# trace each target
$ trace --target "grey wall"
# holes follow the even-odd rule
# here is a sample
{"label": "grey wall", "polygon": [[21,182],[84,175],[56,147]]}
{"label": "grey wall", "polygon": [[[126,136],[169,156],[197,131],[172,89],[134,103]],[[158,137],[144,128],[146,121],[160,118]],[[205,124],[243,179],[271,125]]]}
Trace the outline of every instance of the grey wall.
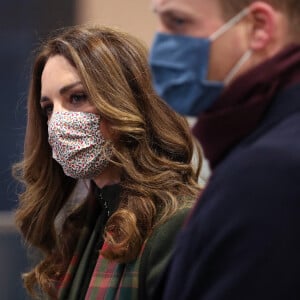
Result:
{"label": "grey wall", "polygon": [[17,205],[17,185],[11,175],[11,165],[20,159],[22,151],[26,116],[26,100],[29,72],[32,59],[32,52],[40,41],[51,31],[56,28],[73,24],[74,12],[74,5],[72,0],[53,0],[49,1],[33,0],[0,0],[0,92],[0,172],[0,300],[26,300],[26,294],[22,286],[21,275],[28,267],[27,251],[24,247],[20,236],[14,227],[12,211]]}
{"label": "grey wall", "polygon": [[27,255],[19,235],[13,227],[12,225],[8,226],[4,224],[3,218],[7,218],[11,216],[4,216],[4,214],[0,214],[0,216],[2,219],[0,223],[0,266],[1,264],[0,273],[0,295],[1,299],[6,300],[21,300],[28,299],[25,291],[22,285],[21,277],[21,273],[27,271],[29,264],[27,261]]}
{"label": "grey wall", "polygon": [[70,0],[59,1],[57,0],[48,1],[30,0],[15,0],[3,1],[0,1],[0,39],[1,43],[0,52],[0,81],[1,97],[0,122],[1,122],[0,131],[0,211],[13,209],[16,205],[16,184],[12,178],[11,173],[11,166],[14,162],[18,161],[22,152],[25,127],[26,112],[25,107],[28,82],[28,76],[32,59],[32,51],[43,38],[51,31],[56,28],[73,24],[74,14],[74,1]]}

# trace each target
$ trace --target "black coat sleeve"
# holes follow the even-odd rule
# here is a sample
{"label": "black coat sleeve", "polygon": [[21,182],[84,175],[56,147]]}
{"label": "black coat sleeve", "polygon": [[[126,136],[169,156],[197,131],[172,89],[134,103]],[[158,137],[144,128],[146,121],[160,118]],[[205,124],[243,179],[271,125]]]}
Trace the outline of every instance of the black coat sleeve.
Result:
{"label": "black coat sleeve", "polygon": [[250,153],[244,153],[237,156],[226,165],[216,171],[194,210],[193,214],[188,223],[178,237],[175,248],[175,252],[168,267],[160,279],[161,283],[153,299],[208,300],[296,300],[300,299],[300,257],[300,175],[299,156],[290,154],[283,149],[276,149],[268,147],[262,147]]}

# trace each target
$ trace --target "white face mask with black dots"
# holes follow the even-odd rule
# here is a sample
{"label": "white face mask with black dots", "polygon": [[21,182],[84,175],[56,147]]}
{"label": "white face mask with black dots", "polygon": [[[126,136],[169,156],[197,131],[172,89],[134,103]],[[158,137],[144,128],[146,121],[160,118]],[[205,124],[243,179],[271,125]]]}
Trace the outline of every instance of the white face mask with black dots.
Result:
{"label": "white face mask with black dots", "polygon": [[93,113],[79,112],[54,112],[48,124],[48,139],[49,143],[52,148],[52,157],[62,166],[63,170],[66,175],[76,179],[92,179],[100,175],[108,164],[112,156],[112,143],[104,138],[100,130],[100,116]]}

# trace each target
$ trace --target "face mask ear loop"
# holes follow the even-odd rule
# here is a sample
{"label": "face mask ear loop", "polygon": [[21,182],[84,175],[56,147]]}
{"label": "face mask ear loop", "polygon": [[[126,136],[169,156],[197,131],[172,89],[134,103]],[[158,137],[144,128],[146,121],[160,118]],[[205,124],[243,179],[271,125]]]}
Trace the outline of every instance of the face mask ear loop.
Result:
{"label": "face mask ear loop", "polygon": [[252,49],[251,51],[250,49],[246,51],[239,60],[229,73],[227,75],[223,82],[225,86],[229,84],[233,78],[237,73],[240,69],[243,64],[250,58],[252,54]]}
{"label": "face mask ear loop", "polygon": [[220,37],[223,34],[233,26],[236,24],[246,16],[249,14],[250,10],[247,6],[246,8],[242,10],[242,11],[232,18],[226,23],[222,26],[209,37],[210,40],[213,41]]}

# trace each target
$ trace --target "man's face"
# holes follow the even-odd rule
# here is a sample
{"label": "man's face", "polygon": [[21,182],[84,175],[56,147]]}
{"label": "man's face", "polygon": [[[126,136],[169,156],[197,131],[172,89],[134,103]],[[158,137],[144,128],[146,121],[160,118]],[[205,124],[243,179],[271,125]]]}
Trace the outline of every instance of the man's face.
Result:
{"label": "man's face", "polygon": [[216,4],[215,0],[152,0],[153,10],[158,17],[159,23],[158,30],[161,32],[175,34],[187,35],[197,37],[207,37],[221,26],[223,23],[219,7]]}
{"label": "man's face", "polygon": [[[223,17],[221,9],[218,0],[152,0],[152,4],[153,10],[158,18],[158,31],[164,33],[186,35],[196,37],[202,37],[207,38],[222,26],[226,22]],[[228,73],[247,49],[247,45],[244,38],[245,34],[245,26],[241,26],[243,22],[240,22],[225,33],[212,43],[210,51],[210,57],[208,75],[208,79],[212,80],[223,81]]]}

